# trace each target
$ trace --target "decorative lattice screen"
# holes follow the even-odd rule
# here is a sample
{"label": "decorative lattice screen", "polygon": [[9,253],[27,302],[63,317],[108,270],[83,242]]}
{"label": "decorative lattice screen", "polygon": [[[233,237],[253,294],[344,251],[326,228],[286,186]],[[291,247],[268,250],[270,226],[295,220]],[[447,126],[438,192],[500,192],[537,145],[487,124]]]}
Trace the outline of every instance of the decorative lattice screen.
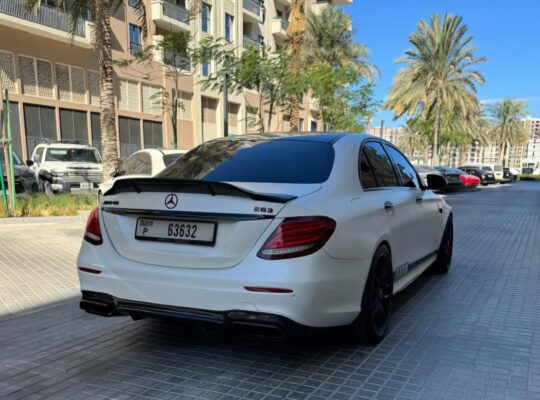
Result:
{"label": "decorative lattice screen", "polygon": [[128,109],[129,111],[138,112],[139,110],[139,100],[138,85],[136,82],[128,81]]}
{"label": "decorative lattice screen", "polygon": [[38,81],[38,94],[40,97],[53,98],[53,91],[52,68],[51,63],[43,60],[36,60],[37,75]]}
{"label": "decorative lattice screen", "polygon": [[72,101],[71,92],[69,71],[69,67],[65,65],[56,64],[56,78],[58,90],[58,99],[65,101]]}
{"label": "decorative lattice screen", "polygon": [[162,110],[162,89],[157,86],[142,84],[142,102],[143,112],[150,114],[157,115],[161,114]]}
{"label": "decorative lattice screen", "polygon": [[100,105],[100,85],[99,74],[95,72],[92,72],[88,71],[88,85],[90,96],[90,103],[93,105]]}
{"label": "decorative lattice screen", "polygon": [[72,101],[79,103],[85,103],[86,101],[84,75],[84,70],[80,68],[70,67],[71,71],[71,81]]}
{"label": "decorative lattice screen", "polygon": [[178,118],[180,119],[187,120],[191,120],[192,118],[192,97],[193,97],[192,93],[181,91],[179,96],[179,100],[182,106],[178,110]]}
{"label": "decorative lattice screen", "polygon": [[14,62],[14,58],[13,54],[6,52],[0,51],[0,85],[3,89],[7,89],[9,92],[14,93],[16,92],[16,83]]}
{"label": "decorative lattice screen", "polygon": [[21,75],[22,91],[23,93],[29,95],[37,95],[36,78],[34,62],[34,59],[28,57],[20,56],[19,59],[20,77]]}

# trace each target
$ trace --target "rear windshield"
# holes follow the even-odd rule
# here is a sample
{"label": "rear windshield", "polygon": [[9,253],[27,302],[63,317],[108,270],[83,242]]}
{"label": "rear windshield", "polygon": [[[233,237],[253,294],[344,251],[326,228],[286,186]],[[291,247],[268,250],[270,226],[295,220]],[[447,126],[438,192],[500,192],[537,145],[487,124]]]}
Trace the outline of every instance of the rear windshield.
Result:
{"label": "rear windshield", "polygon": [[101,161],[100,156],[95,149],[67,148],[56,148],[52,147],[47,149],[45,159],[47,161],[73,162],[77,162],[100,163]]}
{"label": "rear windshield", "polygon": [[492,168],[489,166],[482,166],[482,169],[486,171],[492,172]]}
{"label": "rear windshield", "polygon": [[182,157],[182,154],[178,154],[178,153],[176,154],[167,154],[163,156],[163,161],[165,165],[165,166],[169,166],[179,158]]}
{"label": "rear windshield", "polygon": [[495,171],[500,172],[498,171],[503,171],[503,166],[501,165],[495,165],[494,168]]}
{"label": "rear windshield", "polygon": [[249,138],[238,138],[227,140],[220,140],[204,144],[186,154],[160,173],[158,177],[174,179],[237,182],[287,183],[307,184],[312,183],[321,183],[327,180],[332,169],[334,158],[334,150],[331,144],[298,140],[275,140],[263,139],[259,138],[255,139]]}

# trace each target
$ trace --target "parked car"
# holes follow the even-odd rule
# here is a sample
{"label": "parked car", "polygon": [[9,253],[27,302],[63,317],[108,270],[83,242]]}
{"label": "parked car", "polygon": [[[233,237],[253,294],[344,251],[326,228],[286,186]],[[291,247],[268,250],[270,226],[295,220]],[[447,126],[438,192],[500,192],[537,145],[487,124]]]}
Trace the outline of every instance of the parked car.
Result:
{"label": "parked car", "polygon": [[439,166],[441,167],[436,167],[438,171],[442,173],[447,182],[445,190],[456,189],[467,189],[474,188],[480,184],[480,179],[463,171],[464,170],[447,167]]}
{"label": "parked car", "polygon": [[33,168],[38,179],[40,190],[45,191],[49,190],[55,193],[80,193],[96,191],[100,183],[102,170],[102,160],[98,150],[93,147],[87,145],[68,143],[42,143],[35,147],[32,154]]}
{"label": "parked car", "polygon": [[500,164],[483,164],[479,167],[493,174],[495,178],[496,182],[504,182],[503,170],[503,166]]}
{"label": "parked car", "polygon": [[425,165],[416,165],[414,166],[420,177],[425,185],[427,185],[427,175],[430,174],[436,174],[442,176],[444,175],[434,167],[433,166]]}
{"label": "parked car", "polygon": [[462,170],[468,174],[473,175],[479,178],[481,182],[482,185],[485,186],[489,184],[494,184],[497,182],[494,174],[481,168],[474,166],[463,166],[458,169]]}
{"label": "parked car", "polygon": [[77,263],[82,294],[81,309],[103,316],[130,315],[135,319],[151,316],[164,316],[236,326],[269,328],[285,334],[315,327],[347,326],[354,337],[372,345],[380,342],[387,332],[393,295],[406,287],[431,266],[438,272],[446,273],[451,265],[453,235],[451,207],[429,189],[441,189],[447,183],[438,175],[427,175],[428,189],[407,159],[395,146],[379,138],[363,134],[323,134],[314,136],[244,135],[217,139],[198,146],[154,177],[118,179],[104,195],[100,205],[89,217]]}
{"label": "parked car", "polygon": [[503,180],[506,182],[515,182],[518,180],[518,176],[512,172],[511,172],[510,168],[503,168]]}
{"label": "parked car", "polygon": [[105,192],[111,188],[115,180],[127,177],[146,177],[153,176],[160,172],[187,152],[187,150],[169,149],[146,149],[135,152],[124,161],[119,169],[110,172],[111,179],[107,180],[100,185],[98,192],[98,199]]}
{"label": "parked car", "polygon": [[[36,176],[33,170],[22,162],[20,156],[13,150],[13,163],[15,191],[16,194],[31,194],[38,191],[38,185]],[[7,174],[6,165],[4,157],[4,152],[0,149],[0,161],[2,168],[4,183],[7,190]],[[33,162],[29,160],[27,164],[32,166]]]}

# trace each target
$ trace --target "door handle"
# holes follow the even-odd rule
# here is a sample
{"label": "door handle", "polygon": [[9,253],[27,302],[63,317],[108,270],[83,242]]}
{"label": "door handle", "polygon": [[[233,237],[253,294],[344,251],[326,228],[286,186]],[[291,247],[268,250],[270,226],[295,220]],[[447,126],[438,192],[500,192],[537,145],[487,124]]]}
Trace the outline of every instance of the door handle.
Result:
{"label": "door handle", "polygon": [[387,200],[384,204],[385,211],[386,210],[392,210],[394,208],[394,204],[392,202],[388,201]]}

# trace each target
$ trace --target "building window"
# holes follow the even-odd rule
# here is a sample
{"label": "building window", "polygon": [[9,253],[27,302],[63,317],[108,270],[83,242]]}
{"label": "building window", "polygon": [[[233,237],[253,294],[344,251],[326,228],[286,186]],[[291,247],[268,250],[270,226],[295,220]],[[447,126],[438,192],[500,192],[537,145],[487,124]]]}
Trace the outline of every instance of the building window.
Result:
{"label": "building window", "polygon": [[150,114],[157,115],[161,114],[162,110],[162,102],[163,104],[162,96],[162,92],[161,87],[144,84],[142,84],[142,108],[144,113]]}
{"label": "building window", "polygon": [[225,14],[225,39],[230,42],[234,41],[233,40],[233,23],[234,19],[233,16],[229,15],[230,14]]}
{"label": "building window", "polygon": [[118,108],[122,110],[137,112],[139,112],[139,94],[138,83],[136,82],[120,79],[119,78],[117,85]]}
{"label": "building window", "polygon": [[311,120],[311,124],[310,128],[311,132],[317,132],[317,128],[318,124],[316,120]]}
{"label": "building window", "polygon": [[262,46],[264,46],[264,36],[260,35],[258,35],[258,43]]}
{"label": "building window", "polygon": [[124,159],[135,152],[141,148],[140,125],[140,120],[131,118],[123,117],[118,117],[119,125],[120,147],[120,157]]}
{"label": "building window", "polygon": [[56,117],[55,108],[29,104],[24,104],[24,115],[27,150],[27,154],[32,154],[34,148],[45,139],[53,140],[57,140],[56,131]]}
{"label": "building window", "polygon": [[179,93],[178,100],[179,106],[177,115],[178,119],[187,120],[192,120],[192,100],[194,94],[182,91]]}
{"label": "building window", "polygon": [[210,20],[211,14],[211,6],[205,3],[202,3],[201,8],[202,29],[202,32],[206,33],[210,33],[211,27],[211,18]]}
{"label": "building window", "polygon": [[60,120],[61,136],[62,140],[79,142],[83,144],[88,144],[87,117],[86,112],[66,109],[60,109]]}
{"label": "building window", "polygon": [[141,29],[138,25],[129,24],[130,49],[130,54],[134,55],[138,55],[142,52],[141,37]]}
{"label": "building window", "polygon": [[216,115],[218,100],[202,96],[201,100],[202,104],[202,122],[205,123],[216,124]]}
{"label": "building window", "polygon": [[240,105],[236,103],[230,103],[229,101],[228,110],[228,117],[229,127],[232,128],[237,128],[238,126],[238,116],[240,108]]}
{"label": "building window", "polygon": [[202,76],[207,77],[208,77],[209,73],[209,63],[206,62],[202,64]]}
{"label": "building window", "polygon": [[162,148],[163,146],[162,122],[148,121],[144,120],[143,123],[144,148]]}
{"label": "building window", "polygon": [[101,127],[100,114],[98,113],[91,113],[91,126],[92,142],[92,146],[96,148],[97,150],[101,152]]}

